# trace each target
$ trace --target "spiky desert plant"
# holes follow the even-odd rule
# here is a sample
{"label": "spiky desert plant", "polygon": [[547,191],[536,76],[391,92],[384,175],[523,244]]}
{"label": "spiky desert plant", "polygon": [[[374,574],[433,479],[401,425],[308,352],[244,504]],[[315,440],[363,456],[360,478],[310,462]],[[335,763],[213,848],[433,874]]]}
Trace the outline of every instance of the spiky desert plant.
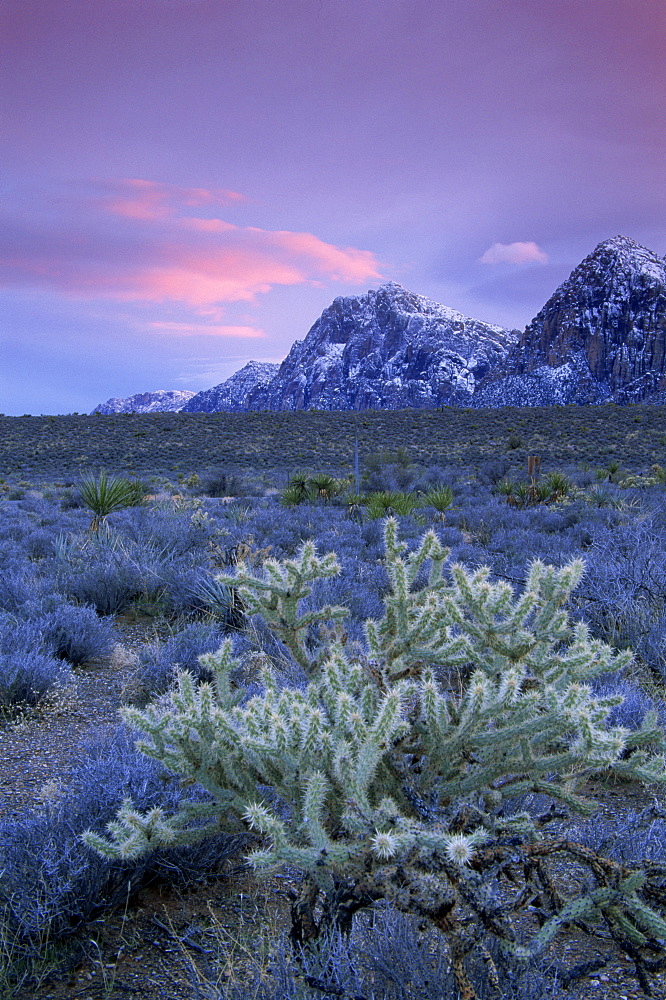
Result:
{"label": "spiky desert plant", "polygon": [[243,608],[235,588],[228,586],[215,577],[202,576],[192,587],[191,592],[192,605],[197,608],[203,608],[214,619],[222,620],[229,628],[238,629],[243,619]]}
{"label": "spiky desert plant", "polygon": [[334,477],[324,473],[319,473],[312,476],[308,479],[307,485],[314,498],[328,502],[340,493],[343,487]]}
{"label": "spiky desert plant", "polygon": [[106,518],[110,513],[141,504],[145,496],[145,490],[140,482],[121,477],[110,477],[106,470],[101,470],[98,476],[90,474],[82,478],[79,488],[81,499],[94,515],[90,527],[91,531],[98,532],[105,522]]}
{"label": "spiky desert plant", "polygon": [[290,478],[287,487],[280,493],[280,501],[283,506],[292,507],[302,503],[314,501],[317,497],[317,491],[313,484],[313,478],[306,473],[302,472],[296,472]]}
{"label": "spiky desert plant", "polygon": [[285,507],[291,507],[296,506],[304,502],[308,497],[307,492],[303,493],[296,485],[290,484],[281,491],[280,498],[280,503]]}
{"label": "spiky desert plant", "polygon": [[[236,664],[230,642],[202,659],[214,682],[196,684],[191,674],[181,673],[170,701],[122,711],[126,721],[146,734],[137,747],[210,792],[210,803],[189,803],[171,817],[158,808],[142,813],[126,801],[105,837],[88,832],[86,842],[104,856],[132,858],[160,846],[192,842],[221,831],[253,830],[262,841],[249,858],[259,873],[288,865],[304,873],[301,893],[292,908],[292,938],[301,944],[331,925],[349,929],[354,913],[380,899],[433,924],[446,938],[461,997],[471,1000],[477,996],[469,971],[473,951],[482,951],[492,981],[498,981],[488,946],[494,939],[508,964],[543,952],[563,925],[574,923],[584,931],[601,922],[634,962],[641,981],[666,958],[664,870],[621,865],[565,838],[547,838],[543,832],[554,811],[526,810],[519,797],[534,792],[585,816],[596,806],[584,793],[590,778],[600,774],[649,782],[666,781],[664,759],[653,751],[664,739],[652,716],[636,731],[606,725],[609,712],[622,698],[593,696],[589,681],[597,675],[625,667],[632,657],[591,638],[584,623],[570,623],[564,607],[584,568],[579,560],[559,570],[534,561],[520,596],[506,582],[492,583],[487,567],[472,572],[457,564],[444,573],[447,552],[430,531],[411,554],[398,539],[396,521],[388,518],[384,526],[385,564],[390,586],[382,619],[365,622],[365,644],[349,645],[341,625],[344,608],[326,607],[301,614],[299,606],[315,582],[339,572],[335,555],[318,556],[311,541],[290,561],[267,560],[260,576],[243,566],[220,582],[237,588],[249,615],[260,614],[301,666],[307,681],[290,688],[268,664],[262,672],[263,692],[247,701],[230,680]],[[552,863],[562,856],[585,872],[569,895],[555,886]],[[310,648],[311,629],[328,624],[329,641]],[[527,937],[525,910],[538,913],[539,930]]]}
{"label": "spiky desert plant", "polygon": [[507,498],[507,502],[510,502],[512,497],[514,497],[516,490],[516,483],[508,479],[502,479],[497,483],[496,490],[498,494]]}
{"label": "spiky desert plant", "polygon": [[564,497],[568,496],[571,491],[571,480],[562,472],[555,471],[548,473],[543,483],[547,486],[550,493],[549,501],[561,500]]}
{"label": "spiky desert plant", "polygon": [[354,493],[348,492],[342,496],[342,502],[347,514],[353,518],[358,518],[362,513],[366,499],[366,495],[359,493]]}
{"label": "spiky desert plant", "polygon": [[308,489],[309,475],[310,474],[302,472],[295,472],[290,478],[288,486],[297,491],[300,497],[300,503],[310,498],[309,487]]}
{"label": "spiky desert plant", "polygon": [[530,505],[533,501],[534,491],[531,483],[522,482],[518,482],[511,493],[507,493],[507,503],[522,507]]}
{"label": "spiky desert plant", "polygon": [[612,488],[605,484],[592,486],[585,492],[584,497],[591,505],[601,508],[604,507],[619,509],[623,508],[623,501]]}
{"label": "spiky desert plant", "polygon": [[440,486],[431,489],[422,496],[421,500],[424,505],[432,507],[436,512],[440,520],[444,520],[447,511],[454,509],[453,500],[453,489],[449,486]]}
{"label": "spiky desert plant", "polygon": [[416,494],[397,491],[378,491],[367,494],[365,501],[366,510],[369,517],[375,519],[385,518],[390,515],[407,516],[420,506],[420,501]]}
{"label": "spiky desert plant", "polygon": [[555,499],[555,495],[550,485],[546,480],[539,482],[532,480],[530,484],[529,502],[533,504],[548,503]]}
{"label": "spiky desert plant", "polygon": [[540,482],[534,477],[527,482],[520,482],[516,484],[509,480],[503,480],[497,485],[496,489],[499,494],[505,496],[507,503],[514,506],[523,507],[552,503],[562,499],[570,494],[573,486],[567,476],[560,472],[552,471]]}

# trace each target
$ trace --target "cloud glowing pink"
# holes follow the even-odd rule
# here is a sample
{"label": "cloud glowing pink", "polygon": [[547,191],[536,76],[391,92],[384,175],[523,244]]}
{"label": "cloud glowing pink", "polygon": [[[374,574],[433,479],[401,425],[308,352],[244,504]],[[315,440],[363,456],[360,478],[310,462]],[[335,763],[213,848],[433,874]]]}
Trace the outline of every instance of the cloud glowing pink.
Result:
{"label": "cloud glowing pink", "polygon": [[0,235],[0,284],[53,288],[72,298],[101,298],[142,303],[182,303],[203,315],[208,308],[234,302],[250,302],[275,286],[320,285],[333,281],[358,284],[381,277],[375,257],[369,251],[336,247],[311,233],[267,230],[251,226],[240,226],[219,218],[201,218],[183,213],[183,209],[245,200],[243,195],[221,189],[179,188],[136,178],[104,185],[106,196],[65,206],[70,214],[54,229],[21,233],[22,251],[19,255],[8,246],[4,255]]}
{"label": "cloud glowing pink", "polygon": [[548,263],[548,256],[534,241],[527,242],[514,242],[509,244],[495,243],[479,258],[479,263],[494,265],[501,264]]}
{"label": "cloud glowing pink", "polygon": [[211,336],[226,336],[235,338],[248,339],[262,338],[266,336],[265,331],[259,328],[249,326],[235,325],[175,322],[163,321],[165,322],[152,322],[147,325],[148,331],[160,334],[169,334],[181,336]]}
{"label": "cloud glowing pink", "polygon": [[142,179],[124,179],[104,186],[111,189],[110,195],[100,200],[99,204],[111,213],[135,220],[152,221],[175,215],[181,205],[192,207],[207,205],[225,205],[246,200],[245,196],[238,192],[222,189],[184,188]]}

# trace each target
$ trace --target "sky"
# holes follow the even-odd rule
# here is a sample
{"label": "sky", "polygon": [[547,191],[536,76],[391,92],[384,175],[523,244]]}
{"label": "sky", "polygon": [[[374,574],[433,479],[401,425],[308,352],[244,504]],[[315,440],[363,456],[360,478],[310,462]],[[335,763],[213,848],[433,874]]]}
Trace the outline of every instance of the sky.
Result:
{"label": "sky", "polygon": [[476,318],[522,330],[574,267],[603,240],[622,234],[665,255],[666,161],[666,3],[651,0],[0,0],[0,410],[7,414],[88,412],[105,399],[160,389],[201,390],[218,384],[250,360],[281,361],[336,296],[361,294],[389,279]]}

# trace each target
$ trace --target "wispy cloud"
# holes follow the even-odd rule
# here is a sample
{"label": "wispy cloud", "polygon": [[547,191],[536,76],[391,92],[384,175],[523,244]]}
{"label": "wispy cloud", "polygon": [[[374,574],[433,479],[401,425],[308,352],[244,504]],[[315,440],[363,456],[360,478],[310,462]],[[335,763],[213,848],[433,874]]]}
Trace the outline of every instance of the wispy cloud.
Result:
{"label": "wispy cloud", "polygon": [[492,265],[503,264],[548,263],[548,256],[534,241],[529,242],[495,243],[485,251],[478,261],[479,263]]}
{"label": "wispy cloud", "polygon": [[250,326],[201,323],[191,322],[193,323],[165,321],[161,322],[157,321],[146,324],[146,329],[150,332],[164,334],[195,336],[205,335],[224,336],[238,338],[261,338],[266,336],[265,331],[259,328]]}
{"label": "wispy cloud", "polygon": [[247,201],[246,197],[238,192],[222,189],[184,188],[143,179],[124,179],[114,182],[102,182],[101,186],[109,192],[98,199],[98,204],[107,210],[117,215],[138,220],[150,221],[167,217],[176,213],[181,204],[189,207],[210,206],[220,206]]}
{"label": "wispy cloud", "polygon": [[[59,216],[46,222],[37,212],[34,219],[16,216],[0,236],[0,285],[54,289],[66,297],[183,306],[207,321],[208,331],[200,323],[198,331],[238,337],[262,336],[251,326],[224,326],[220,321],[226,303],[251,302],[276,286],[341,282],[358,285],[380,277],[378,262],[370,251],[335,246],[310,233],[238,225],[212,214],[224,206],[247,201],[241,193],[219,189],[181,188],[145,180],[132,179],[98,185],[93,197],[63,200],[58,203]],[[163,332],[175,332],[180,324],[161,324]],[[192,326],[184,322],[178,333],[192,332]]]}

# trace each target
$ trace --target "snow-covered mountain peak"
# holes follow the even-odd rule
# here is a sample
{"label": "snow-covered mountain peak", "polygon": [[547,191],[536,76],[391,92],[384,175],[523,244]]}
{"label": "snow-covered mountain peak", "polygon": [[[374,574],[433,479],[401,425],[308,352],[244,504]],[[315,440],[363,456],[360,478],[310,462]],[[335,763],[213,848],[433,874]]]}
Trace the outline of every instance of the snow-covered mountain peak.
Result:
{"label": "snow-covered mountain peak", "polygon": [[666,259],[655,252],[624,236],[620,235],[599,244],[590,255],[582,261],[567,280],[579,283],[589,282],[590,278],[597,281],[602,276],[605,281],[626,283],[627,281],[642,280],[662,283],[666,282]]}
{"label": "snow-covered mountain peak", "polygon": [[[666,259],[624,236],[617,236],[598,245],[557,289],[526,329],[517,348],[508,357],[505,370],[496,372],[491,381],[477,397],[478,405],[529,405],[561,403],[639,402],[660,398],[666,391]],[[554,370],[559,372],[556,391],[553,376]]]}
{"label": "snow-covered mountain peak", "polygon": [[268,384],[276,375],[280,366],[276,363],[250,361],[221,384],[200,392],[193,396],[183,408],[183,412],[210,412],[221,411],[234,412],[246,409],[245,402],[248,396],[256,387]]}
{"label": "snow-covered mountain peak", "polygon": [[104,414],[121,413],[144,413],[166,411],[176,412],[182,410],[185,405],[196,393],[188,390],[157,390],[153,392],[140,393],[124,398],[113,397],[94,408],[91,412]]}
{"label": "snow-covered mountain peak", "polygon": [[252,391],[246,401],[247,409],[289,410],[311,407],[322,409],[349,409],[427,407],[458,402],[467,406],[480,379],[506,355],[508,348],[517,342],[518,333],[478,321],[408,290],[396,282],[388,282],[362,295],[338,297],[327,307],[302,341],[295,342],[273,381]]}

